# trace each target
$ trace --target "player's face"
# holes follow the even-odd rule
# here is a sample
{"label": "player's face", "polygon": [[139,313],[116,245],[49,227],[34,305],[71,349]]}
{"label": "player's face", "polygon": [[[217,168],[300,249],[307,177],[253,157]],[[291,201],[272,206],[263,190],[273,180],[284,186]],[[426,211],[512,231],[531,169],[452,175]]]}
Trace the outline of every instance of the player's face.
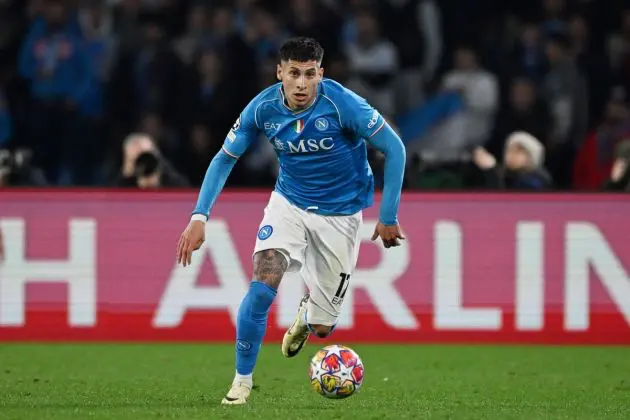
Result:
{"label": "player's face", "polygon": [[284,91],[288,104],[291,109],[298,110],[307,108],[314,101],[318,85],[321,81],[323,77],[323,68],[320,67],[319,63],[314,60],[305,62],[300,62],[290,60],[283,61],[277,67],[277,78],[282,82]]}

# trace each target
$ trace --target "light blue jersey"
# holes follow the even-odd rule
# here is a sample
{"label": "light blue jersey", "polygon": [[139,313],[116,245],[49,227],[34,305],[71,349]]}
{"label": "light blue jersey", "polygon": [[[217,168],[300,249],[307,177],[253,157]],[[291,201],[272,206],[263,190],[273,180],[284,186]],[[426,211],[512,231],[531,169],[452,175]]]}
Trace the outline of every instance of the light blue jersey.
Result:
{"label": "light blue jersey", "polygon": [[372,172],[368,162],[366,141],[382,129],[385,123],[381,115],[362,98],[331,79],[324,79],[319,85],[315,101],[308,109],[295,112],[287,107],[281,83],[269,87],[256,96],[243,111],[227,137],[223,146],[224,152],[235,158],[240,157],[261,132],[268,138],[278,155],[280,170],[275,189],[294,205],[302,209],[324,215],[350,215],[372,205],[374,184]]}
{"label": "light blue jersey", "polygon": [[379,220],[386,225],[396,224],[404,173],[406,153],[402,141],[380,114],[362,98],[334,81],[326,79],[319,84],[316,99],[310,107],[296,113],[286,106],[281,83],[269,87],[253,99],[243,111],[228,134],[222,149],[213,159],[207,170],[193,214],[193,219],[205,221],[237,160],[263,132],[275,148],[280,164],[280,171],[275,190],[297,207],[323,215],[350,215],[372,205],[374,184],[372,172],[367,159],[367,142],[385,154],[384,185]]}

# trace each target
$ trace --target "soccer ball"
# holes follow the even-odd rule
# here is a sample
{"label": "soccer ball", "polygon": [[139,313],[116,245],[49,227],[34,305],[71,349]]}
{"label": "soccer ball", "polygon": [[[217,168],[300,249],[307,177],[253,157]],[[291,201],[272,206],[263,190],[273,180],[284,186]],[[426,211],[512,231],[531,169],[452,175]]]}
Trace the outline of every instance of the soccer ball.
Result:
{"label": "soccer ball", "polygon": [[364,367],[360,358],[357,353],[348,347],[341,345],[331,345],[321,349],[312,357],[309,370],[309,377],[312,388],[324,397],[332,399],[342,399],[350,396],[359,391],[364,379]]}

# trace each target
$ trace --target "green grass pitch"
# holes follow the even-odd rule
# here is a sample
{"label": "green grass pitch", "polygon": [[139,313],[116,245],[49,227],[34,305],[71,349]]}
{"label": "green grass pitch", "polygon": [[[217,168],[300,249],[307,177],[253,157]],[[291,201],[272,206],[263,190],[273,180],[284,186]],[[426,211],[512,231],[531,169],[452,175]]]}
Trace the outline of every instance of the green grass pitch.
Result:
{"label": "green grass pitch", "polygon": [[246,407],[223,407],[219,403],[233,376],[233,346],[204,344],[59,344],[1,344],[0,349],[0,419],[135,419],[379,419],[419,419],[428,418],[475,419],[630,419],[630,347],[436,346],[351,345],[362,357],[366,370],[365,381],[361,392],[345,400],[326,400],[310,389],[307,376],[309,358],[318,348],[310,345],[295,359],[283,359],[278,344],[268,344],[263,347],[255,377],[256,387]]}

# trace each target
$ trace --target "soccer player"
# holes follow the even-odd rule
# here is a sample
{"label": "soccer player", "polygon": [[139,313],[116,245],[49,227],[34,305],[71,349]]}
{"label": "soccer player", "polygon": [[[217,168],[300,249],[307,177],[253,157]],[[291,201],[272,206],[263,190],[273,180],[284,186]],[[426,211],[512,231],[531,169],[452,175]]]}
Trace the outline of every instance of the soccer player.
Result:
{"label": "soccer player", "polygon": [[180,238],[177,249],[177,261],[185,266],[190,264],[193,251],[200,248],[205,239],[205,225],[212,207],[236,161],[261,132],[270,140],[278,156],[280,172],[259,228],[253,256],[253,280],[239,307],[236,329],[236,376],[222,404],[238,405],[247,403],[253,384],[252,375],[266,328],[268,313],[285,272],[299,270],[310,291],[300,301],[296,319],[284,336],[281,349],[284,356],[293,358],[301,349],[311,333],[323,338],[333,331],[357,261],[360,242],[359,235],[363,209],[373,205],[373,175],[367,159],[367,142],[385,154],[384,187],[379,219],[372,240],[380,236],[385,248],[398,246],[403,238],[397,219],[405,162],[405,149],[400,139],[379,113],[362,98],[334,81],[323,78],[322,60],[324,51],[317,41],[310,38],[293,38],[282,44],[277,74],[280,82],[262,91],[245,108],[227,135],[221,151],[214,157],[207,170],[191,220]]}

